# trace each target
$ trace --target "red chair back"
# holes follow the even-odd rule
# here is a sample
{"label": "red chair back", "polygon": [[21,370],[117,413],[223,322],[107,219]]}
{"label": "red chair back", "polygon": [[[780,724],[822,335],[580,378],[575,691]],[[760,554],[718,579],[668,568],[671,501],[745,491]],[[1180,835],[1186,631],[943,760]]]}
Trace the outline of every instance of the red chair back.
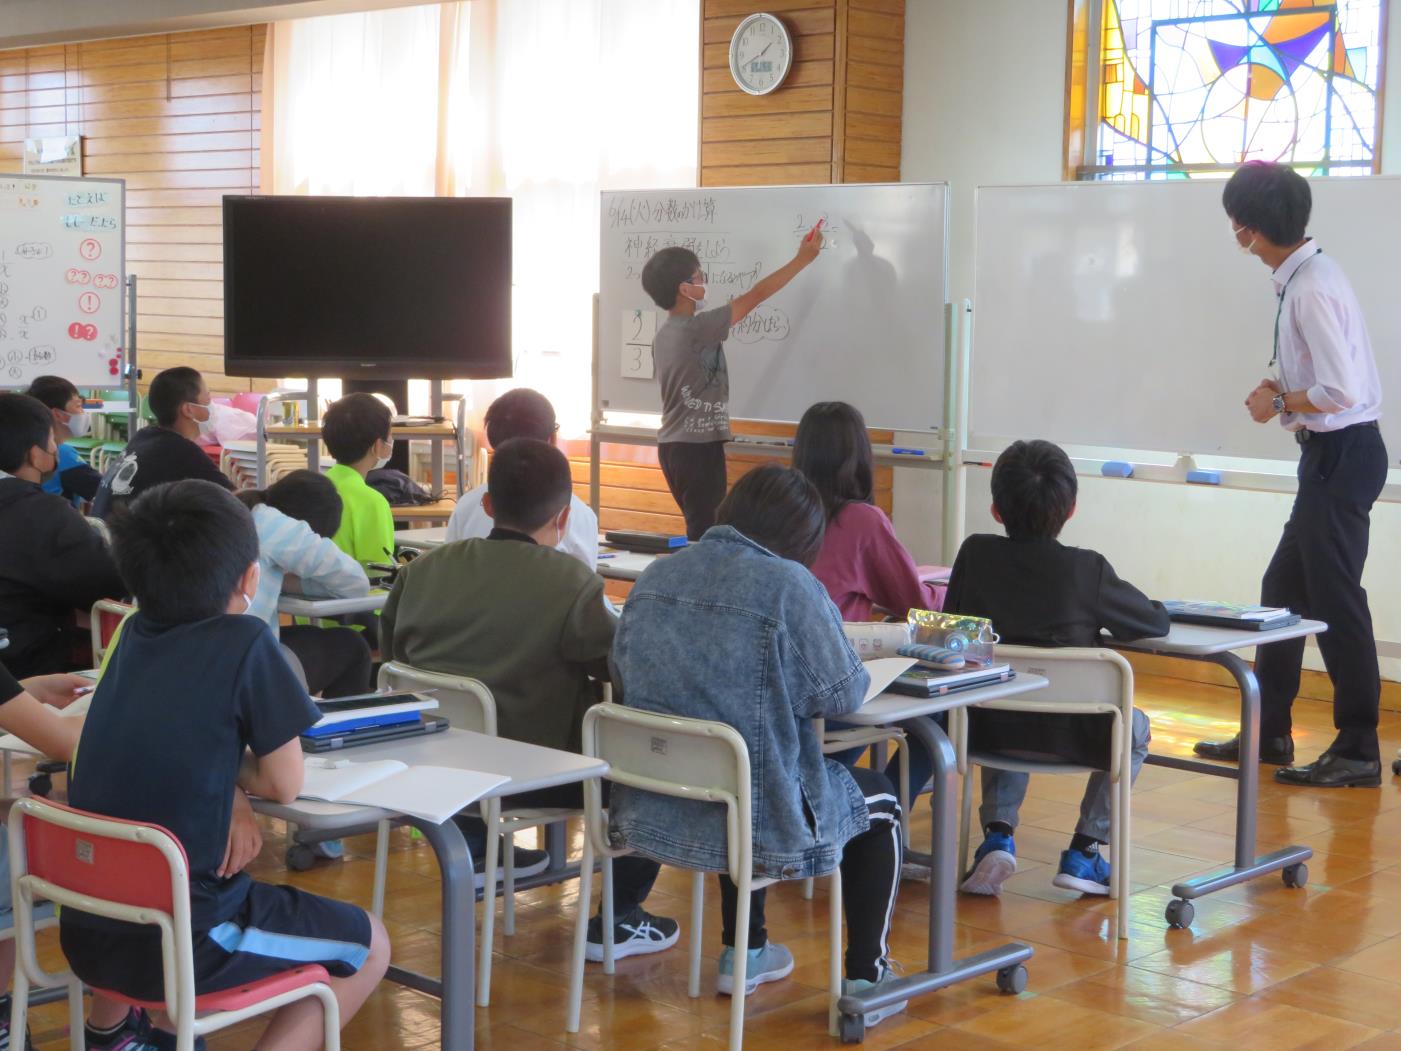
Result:
{"label": "red chair back", "polygon": [[[28,872],[66,890],[134,907],[156,909],[171,915],[174,911],[170,865],[161,849],[150,843],[135,842],[66,827],[25,814],[24,833]],[[96,817],[135,829],[151,829],[167,835],[174,845],[188,874],[188,860],[178,839],[159,826],[104,817],[43,800],[43,807],[83,817]]]}

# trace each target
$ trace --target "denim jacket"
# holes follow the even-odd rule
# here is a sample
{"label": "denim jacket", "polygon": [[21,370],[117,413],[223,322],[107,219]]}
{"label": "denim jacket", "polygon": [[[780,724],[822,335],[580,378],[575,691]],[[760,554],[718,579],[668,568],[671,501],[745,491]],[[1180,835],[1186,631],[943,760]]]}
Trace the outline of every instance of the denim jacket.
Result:
{"label": "denim jacket", "polygon": [[[869,826],[863,795],[846,769],[823,756],[813,718],[845,715],[861,705],[870,679],[843,632],[840,615],[822,586],[802,565],[776,556],[729,526],[716,526],[696,544],[656,562],[643,573],[628,596],[613,644],[614,679],[622,683],[625,704],[650,711],[726,722],[746,739],[751,768],[754,875],[796,880],[836,869],[844,844]],[[610,840],[664,862],[713,872],[727,869],[725,807],[612,786]]]}

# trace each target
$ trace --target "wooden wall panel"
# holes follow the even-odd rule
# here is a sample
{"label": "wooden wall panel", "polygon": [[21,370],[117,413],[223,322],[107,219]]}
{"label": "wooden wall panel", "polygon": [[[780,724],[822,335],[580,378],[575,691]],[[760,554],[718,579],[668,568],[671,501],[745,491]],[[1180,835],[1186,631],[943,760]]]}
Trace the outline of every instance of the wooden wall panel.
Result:
{"label": "wooden wall panel", "polygon": [[0,52],[0,170],[19,170],[25,137],[83,134],[86,174],[126,178],[128,270],[138,276],[138,360],[146,381],[162,368],[185,363],[201,370],[218,393],[250,389],[250,380],[223,376],[222,196],[259,189],[261,87],[265,26],[242,27],[23,49]]}

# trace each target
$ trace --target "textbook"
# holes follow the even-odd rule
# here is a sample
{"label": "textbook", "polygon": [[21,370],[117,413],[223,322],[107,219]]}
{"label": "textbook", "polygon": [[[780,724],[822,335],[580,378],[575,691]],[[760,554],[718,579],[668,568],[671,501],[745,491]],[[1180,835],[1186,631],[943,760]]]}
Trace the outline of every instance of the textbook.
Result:
{"label": "textbook", "polygon": [[299,798],[376,807],[440,824],[511,778],[503,775],[435,766],[411,766],[395,760],[356,761],[308,755],[305,759],[305,780]]}
{"label": "textbook", "polygon": [[412,691],[401,691],[388,693],[375,693],[315,702],[323,717],[306,732],[310,736],[333,731],[343,732],[362,726],[384,725],[418,719],[421,712],[438,708],[439,702],[434,698]]}
{"label": "textbook", "polygon": [[605,543],[610,546],[626,550],[647,553],[665,553],[687,546],[688,542],[686,536],[674,536],[661,533],[639,531],[611,530],[604,533]]}
{"label": "textbook", "polygon": [[892,682],[890,689],[895,692],[921,697],[941,696],[1012,679],[1016,675],[1008,663],[952,673],[933,670],[921,664],[900,675]]}
{"label": "textbook", "polygon": [[1163,603],[1174,622],[1254,630],[1262,630],[1290,626],[1299,622],[1301,617],[1286,608],[1199,601],[1170,600]]}

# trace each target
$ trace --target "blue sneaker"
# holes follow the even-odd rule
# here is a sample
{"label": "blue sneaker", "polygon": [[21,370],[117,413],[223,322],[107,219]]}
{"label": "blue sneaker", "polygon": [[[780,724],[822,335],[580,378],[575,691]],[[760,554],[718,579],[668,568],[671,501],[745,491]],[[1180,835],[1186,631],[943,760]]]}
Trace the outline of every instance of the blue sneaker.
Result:
{"label": "blue sneaker", "polygon": [[[745,996],[751,995],[760,984],[781,980],[789,975],[794,967],[794,958],[785,946],[769,941],[761,949],[747,950]],[[720,954],[717,978],[717,993],[733,996],[735,950],[727,945]]]}
{"label": "blue sneaker", "polygon": [[[905,1000],[866,1012],[863,1016],[864,1025],[870,1029],[885,1019],[906,1009],[909,1001]],[[842,983],[842,994],[860,993],[895,979],[897,975],[889,969],[877,982],[861,979],[844,979]]]}
{"label": "blue sneaker", "polygon": [[996,896],[1007,879],[1017,871],[1014,840],[1009,834],[989,832],[975,854],[973,867],[959,889],[965,893],[989,896]]}
{"label": "blue sneaker", "polygon": [[1053,881],[1053,886],[1092,895],[1108,895],[1110,887],[1110,866],[1097,849],[1087,853],[1074,849],[1067,849],[1061,853],[1059,870]]}

